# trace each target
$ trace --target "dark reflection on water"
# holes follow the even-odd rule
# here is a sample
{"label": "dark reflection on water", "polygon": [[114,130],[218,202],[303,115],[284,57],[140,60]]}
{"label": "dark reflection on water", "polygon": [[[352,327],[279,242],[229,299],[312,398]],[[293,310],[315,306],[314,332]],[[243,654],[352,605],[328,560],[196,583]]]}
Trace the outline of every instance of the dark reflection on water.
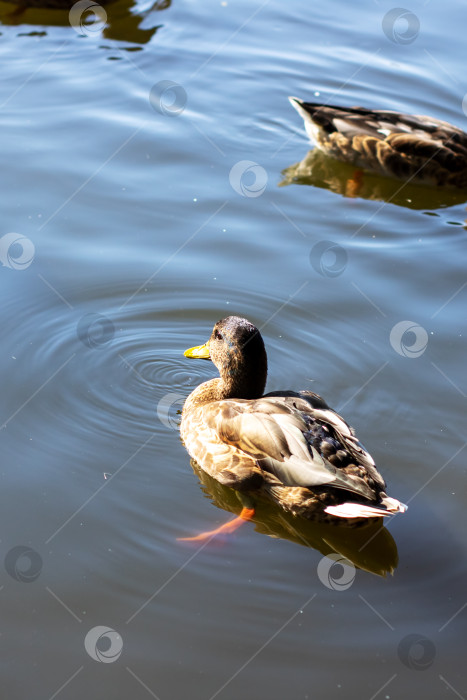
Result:
{"label": "dark reflection on water", "polygon": [[[349,527],[342,523],[331,524],[310,521],[305,518],[296,517],[284,512],[263,497],[255,501],[255,512],[254,525],[256,531],[267,536],[287,540],[306,547],[311,547],[326,555],[339,554],[344,557],[356,567],[381,576],[392,574],[397,566],[398,558],[396,543],[388,531],[379,523],[366,524],[360,527]],[[189,461],[201,484],[204,492],[219,508],[239,515],[241,508],[241,504],[234,490],[224,486],[204,472],[194,460]]]}
{"label": "dark reflection on water", "polygon": [[[77,19],[82,29],[82,37],[86,38],[87,34],[94,35],[98,32],[101,37],[106,39],[143,45],[149,43],[161,26],[141,27],[142,22],[155,19],[151,13],[169,8],[172,0],[158,0],[148,9],[142,10],[139,4],[134,0],[102,0],[99,5],[105,8],[105,12],[101,18],[84,9],[78,15]],[[0,3],[0,23],[6,26],[68,27],[72,33],[74,30],[70,23],[69,10],[76,4],[71,0],[5,0]],[[23,32],[20,36],[46,36],[47,32]],[[92,8],[94,2],[90,0],[87,4]],[[17,5],[14,10],[11,5]]]}
{"label": "dark reflection on water", "polygon": [[352,198],[359,197],[364,199],[388,202],[399,206],[417,210],[434,210],[461,204],[467,201],[467,193],[461,190],[433,188],[407,184],[391,178],[387,178],[357,169],[351,165],[335,160],[316,148],[309,151],[301,161],[284,169],[282,173],[284,179],[279,183],[280,187],[292,184],[307,185],[329,190],[342,196]]}

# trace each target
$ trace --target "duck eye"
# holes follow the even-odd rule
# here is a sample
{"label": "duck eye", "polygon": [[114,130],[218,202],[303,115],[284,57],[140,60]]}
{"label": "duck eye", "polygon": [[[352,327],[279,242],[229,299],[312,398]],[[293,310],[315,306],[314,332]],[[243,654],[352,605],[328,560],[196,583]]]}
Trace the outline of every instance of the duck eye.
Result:
{"label": "duck eye", "polygon": [[216,331],[215,334],[215,338],[218,340],[222,340],[223,338],[222,334],[218,331]]}

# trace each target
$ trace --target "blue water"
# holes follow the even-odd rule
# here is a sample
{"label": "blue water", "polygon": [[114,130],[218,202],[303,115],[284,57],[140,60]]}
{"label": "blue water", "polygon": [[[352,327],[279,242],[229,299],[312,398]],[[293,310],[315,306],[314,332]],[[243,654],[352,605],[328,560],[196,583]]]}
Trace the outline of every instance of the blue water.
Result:
{"label": "blue water", "polygon": [[[127,3],[106,4],[106,25],[89,15],[79,34],[70,24],[68,9],[29,8],[0,3],[2,155],[2,386],[1,633],[3,691],[8,698],[148,697],[211,700],[244,697],[348,698],[459,697],[467,694],[464,658],[467,493],[465,486],[466,217],[464,196],[413,188],[366,175],[359,191],[346,190],[349,172],[314,160],[301,121],[286,96],[430,114],[467,129],[464,31],[458,3],[417,3],[393,21],[389,3],[334,4],[221,2]],[[214,321],[234,312],[261,326],[269,357],[268,389],[310,389],[323,395],[356,429],[388,482],[388,492],[410,506],[375,537],[281,519],[267,503],[259,505],[257,521],[225,540],[199,549],[176,539],[217,526],[241,507],[235,495],[194,472],[178,434],[179,411],[188,392],[216,372],[212,365],[183,358],[183,349],[207,340]],[[347,569],[327,555],[345,556]]]}

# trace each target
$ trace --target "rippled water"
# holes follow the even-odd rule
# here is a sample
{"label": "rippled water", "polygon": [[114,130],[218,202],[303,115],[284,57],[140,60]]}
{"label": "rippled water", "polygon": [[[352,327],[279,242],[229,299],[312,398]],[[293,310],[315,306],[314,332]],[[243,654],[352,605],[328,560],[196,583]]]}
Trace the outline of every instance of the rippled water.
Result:
{"label": "rippled water", "polygon": [[[3,219],[0,240],[3,336],[2,371],[2,647],[4,695],[9,698],[146,697],[207,699],[249,697],[345,698],[461,697],[467,694],[465,668],[465,409],[466,197],[458,193],[438,193],[366,175],[356,189],[347,166],[333,165],[312,152],[289,96],[431,114],[466,128],[463,27],[457,3],[420,3],[395,15],[387,3],[336,4],[219,2],[135,4],[121,0],[105,6],[107,24],[89,15],[79,31],[70,26],[68,8],[20,7],[0,2],[3,77],[1,90]],[[409,510],[378,533],[299,522],[260,501],[256,521],[229,538],[198,548],[176,539],[219,525],[241,508],[236,496],[195,469],[178,437],[179,412],[186,394],[216,371],[210,363],[186,360],[183,349],[206,340],[214,321],[230,313],[245,315],[262,328],[269,355],[269,390],[306,388],[320,393],[356,427],[388,482],[390,494],[409,504]]]}

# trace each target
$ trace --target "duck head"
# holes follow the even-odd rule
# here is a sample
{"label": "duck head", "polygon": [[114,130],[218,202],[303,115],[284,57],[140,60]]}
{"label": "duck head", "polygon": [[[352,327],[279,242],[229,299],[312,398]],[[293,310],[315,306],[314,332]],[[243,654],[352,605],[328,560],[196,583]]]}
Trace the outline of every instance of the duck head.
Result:
{"label": "duck head", "polygon": [[267,374],[267,357],[262,337],[258,329],[246,319],[236,316],[229,316],[217,322],[214,327],[208,342],[201,346],[194,347],[185,351],[184,356],[195,358],[211,359],[219,372],[222,383],[222,394],[224,398],[242,398],[247,399],[258,398],[263,395]]}

